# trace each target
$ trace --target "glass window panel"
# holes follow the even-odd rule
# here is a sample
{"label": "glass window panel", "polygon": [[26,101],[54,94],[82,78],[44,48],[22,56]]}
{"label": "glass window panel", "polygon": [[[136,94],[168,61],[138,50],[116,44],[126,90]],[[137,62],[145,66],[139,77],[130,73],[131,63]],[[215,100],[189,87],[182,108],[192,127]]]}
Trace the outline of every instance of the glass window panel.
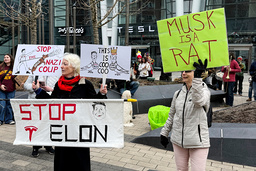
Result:
{"label": "glass window panel", "polygon": [[[252,2],[249,6],[248,15],[250,17],[256,17],[256,3],[253,4]],[[256,2],[256,0],[253,1]],[[251,0],[251,1],[252,1],[253,0]]]}
{"label": "glass window panel", "polygon": [[227,18],[234,18],[235,16],[236,9],[236,5],[226,5],[225,8],[225,14]]}
{"label": "glass window panel", "polygon": [[[155,10],[155,21],[162,19],[165,19],[166,15],[165,11],[167,10]],[[162,18],[162,11],[164,14],[164,18]]]}
{"label": "glass window panel", "polygon": [[55,20],[55,27],[61,27],[65,26],[65,17],[56,17]]}
{"label": "glass window panel", "polygon": [[229,32],[234,32],[235,30],[235,19],[226,19],[226,24],[228,33]]}
{"label": "glass window panel", "polygon": [[246,19],[237,19],[237,25],[236,23],[237,27],[237,30],[242,31],[248,31],[255,32],[256,28],[256,19],[254,18],[250,18]]}
{"label": "glass window panel", "polygon": [[235,0],[225,0],[224,2],[228,4],[229,3],[235,3],[237,1]]}
{"label": "glass window panel", "polygon": [[150,0],[147,5],[147,8],[150,9],[154,9],[155,7],[155,5],[154,0]]}
{"label": "glass window panel", "polygon": [[222,4],[222,0],[208,0],[207,3],[207,5],[217,5]]}
{"label": "glass window panel", "polygon": [[130,22],[128,23],[133,24],[137,23],[136,18],[137,15],[135,14],[133,15],[132,15],[128,18],[130,18]]}
{"label": "glass window panel", "polygon": [[155,17],[154,10],[149,10],[151,11],[143,11],[142,14],[142,22],[144,23],[155,22]]}
{"label": "glass window panel", "polygon": [[224,7],[221,5],[217,5],[215,6],[210,6],[206,7],[206,10],[210,10],[220,8]]}
{"label": "glass window panel", "polygon": [[166,7],[166,1],[168,0],[161,0],[161,9],[165,9]]}
{"label": "glass window panel", "polygon": [[189,13],[190,11],[190,7],[191,9],[190,5],[190,1],[184,1],[184,13]]}
{"label": "glass window panel", "polygon": [[249,2],[249,0],[237,0],[238,4],[240,2]]}
{"label": "glass window panel", "polygon": [[125,24],[125,16],[123,12],[120,16],[119,14],[118,20],[119,18],[119,24]]}
{"label": "glass window panel", "polygon": [[176,13],[176,2],[173,2],[173,6],[170,11],[173,11],[171,12]]}
{"label": "glass window panel", "polygon": [[55,6],[61,6],[61,5],[65,6],[66,5],[66,1],[60,0],[55,0],[54,3]]}
{"label": "glass window panel", "polygon": [[237,11],[237,17],[248,17],[248,15],[249,9],[248,11],[249,7],[249,4],[245,3],[237,5],[239,6],[239,7]]}

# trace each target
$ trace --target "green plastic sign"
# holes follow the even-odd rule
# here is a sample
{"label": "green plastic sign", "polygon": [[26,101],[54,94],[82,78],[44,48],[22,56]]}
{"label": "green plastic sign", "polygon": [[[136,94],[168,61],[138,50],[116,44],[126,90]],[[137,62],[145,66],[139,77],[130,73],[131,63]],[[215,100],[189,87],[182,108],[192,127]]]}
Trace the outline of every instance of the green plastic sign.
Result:
{"label": "green plastic sign", "polygon": [[193,63],[198,61],[200,58],[203,62],[208,58],[208,64],[207,68],[219,67],[222,66],[229,65],[229,58],[227,36],[225,15],[224,8],[211,10],[200,12],[162,20],[158,21],[157,22],[159,38],[161,51],[163,67],[164,73],[169,72],[189,70],[194,70]]}

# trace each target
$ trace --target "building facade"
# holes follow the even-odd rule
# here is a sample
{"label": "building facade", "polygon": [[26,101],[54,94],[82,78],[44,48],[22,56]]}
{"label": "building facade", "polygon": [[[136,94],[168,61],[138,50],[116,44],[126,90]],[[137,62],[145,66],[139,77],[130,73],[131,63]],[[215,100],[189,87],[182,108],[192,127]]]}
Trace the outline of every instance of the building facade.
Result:
{"label": "building facade", "polygon": [[[113,9],[103,21],[111,20],[108,23],[100,27],[99,31],[100,39],[100,44],[107,45],[115,45],[124,46],[126,37],[126,28],[129,32],[129,37],[128,42],[132,49],[132,58],[136,60],[136,54],[138,50],[143,53],[148,52],[155,61],[154,65],[155,69],[161,67],[161,56],[156,21],[164,19],[201,11],[225,7],[225,9],[229,50],[235,52],[236,56],[243,56],[248,69],[252,60],[256,60],[256,0],[185,0],[181,1],[169,0],[144,0],[134,3],[134,0],[129,0],[132,5],[129,6],[129,23],[127,26],[126,19],[127,11],[124,7],[126,1],[121,1],[116,5],[114,0],[106,0],[101,2],[97,5],[98,11],[98,20],[102,19],[109,10]],[[66,45],[66,51],[80,54],[80,43],[92,44],[94,41],[91,17],[90,8],[85,6],[78,0],[71,0],[67,1],[59,0],[42,0],[43,13],[38,19],[38,35],[37,44],[47,44]],[[0,60],[2,60],[4,54],[12,52],[14,43],[16,48],[18,43],[27,44],[31,43],[30,31],[29,27],[24,25],[24,23],[16,21],[14,32],[10,24],[12,20],[3,13],[0,13],[0,20],[1,24],[0,31]],[[26,0],[13,0],[12,3],[16,3],[22,9],[21,4],[25,4]],[[8,26],[4,26],[4,22],[9,22]],[[24,11],[29,10],[24,7]],[[1,4],[4,0],[0,0]],[[117,15],[114,19],[111,18]]]}

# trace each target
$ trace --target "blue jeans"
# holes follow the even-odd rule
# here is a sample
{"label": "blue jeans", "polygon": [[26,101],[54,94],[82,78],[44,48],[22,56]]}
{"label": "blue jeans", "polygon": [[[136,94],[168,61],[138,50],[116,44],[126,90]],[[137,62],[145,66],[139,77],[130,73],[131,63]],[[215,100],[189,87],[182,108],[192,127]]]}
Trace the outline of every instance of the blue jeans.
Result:
{"label": "blue jeans", "polygon": [[249,85],[248,96],[248,98],[252,99],[252,93],[253,87],[253,83],[252,81]]}
{"label": "blue jeans", "polygon": [[233,90],[235,82],[224,82],[224,91],[226,91],[226,104],[230,106],[233,106],[234,97],[233,92]]}
{"label": "blue jeans", "polygon": [[[130,90],[132,97],[134,95],[139,86],[139,82],[137,81],[134,81],[130,82]],[[127,89],[125,88],[121,88],[120,91],[121,94],[123,94],[123,92]]]}
{"label": "blue jeans", "polygon": [[[3,101],[1,100],[0,103],[0,121],[4,121],[7,124],[11,122],[12,120],[13,122],[13,113],[11,105],[9,100],[7,101]],[[15,91],[11,92],[5,92],[0,90],[0,99],[5,99],[10,99],[15,97]]]}
{"label": "blue jeans", "polygon": [[256,102],[256,82],[253,81],[252,87],[253,86],[252,88],[254,92],[254,99]]}

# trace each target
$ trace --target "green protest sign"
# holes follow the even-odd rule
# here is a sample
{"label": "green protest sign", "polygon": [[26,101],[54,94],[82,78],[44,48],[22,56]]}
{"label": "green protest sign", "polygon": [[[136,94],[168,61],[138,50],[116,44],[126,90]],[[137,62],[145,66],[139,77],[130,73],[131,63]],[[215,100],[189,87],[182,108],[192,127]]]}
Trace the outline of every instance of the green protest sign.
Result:
{"label": "green protest sign", "polygon": [[225,15],[224,8],[219,8],[221,9],[217,9],[206,11],[181,16],[157,21],[158,30],[161,52],[163,67],[164,72],[171,72],[176,71],[191,70],[195,69],[192,64],[200,59],[203,60],[208,59],[208,68],[217,67],[227,65],[229,65],[229,58],[227,37]]}

